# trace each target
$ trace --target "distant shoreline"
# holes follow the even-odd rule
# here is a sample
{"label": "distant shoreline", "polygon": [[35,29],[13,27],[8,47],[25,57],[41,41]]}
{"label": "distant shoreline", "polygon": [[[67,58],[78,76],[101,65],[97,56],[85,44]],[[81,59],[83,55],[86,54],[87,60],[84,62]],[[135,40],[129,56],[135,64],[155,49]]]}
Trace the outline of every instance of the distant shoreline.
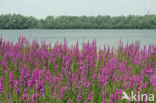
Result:
{"label": "distant shoreline", "polygon": [[156,29],[156,15],[148,15],[140,16],[136,15],[122,16],[117,16],[113,17],[109,16],[100,16],[102,15],[96,16],[60,16],[56,17],[52,16],[48,16],[44,19],[38,19],[32,16],[24,16],[20,14],[4,14],[0,15],[0,29]]}

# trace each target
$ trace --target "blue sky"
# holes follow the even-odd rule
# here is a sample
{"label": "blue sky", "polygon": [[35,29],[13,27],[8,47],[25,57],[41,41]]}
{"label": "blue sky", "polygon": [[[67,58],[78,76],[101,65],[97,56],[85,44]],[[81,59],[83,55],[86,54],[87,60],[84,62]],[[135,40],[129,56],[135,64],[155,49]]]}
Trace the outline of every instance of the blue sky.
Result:
{"label": "blue sky", "polygon": [[143,15],[147,14],[147,9],[148,9],[150,14],[156,14],[156,0],[0,0],[0,14],[16,13],[18,14],[19,13],[26,16],[34,16],[38,18],[44,18],[49,15],[57,16],[64,15],[82,16],[83,15],[91,16],[104,15],[108,15],[115,16],[124,15],[126,16],[131,14],[132,15]]}

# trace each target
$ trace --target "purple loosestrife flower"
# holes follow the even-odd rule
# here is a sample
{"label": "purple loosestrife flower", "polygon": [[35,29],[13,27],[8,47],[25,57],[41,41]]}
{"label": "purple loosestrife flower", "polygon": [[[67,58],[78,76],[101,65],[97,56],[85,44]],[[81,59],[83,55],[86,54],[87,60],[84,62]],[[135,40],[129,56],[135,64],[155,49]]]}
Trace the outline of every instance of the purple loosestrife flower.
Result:
{"label": "purple loosestrife flower", "polygon": [[124,89],[126,89],[128,83],[126,82],[125,82],[122,87]]}
{"label": "purple loosestrife flower", "polygon": [[16,89],[18,88],[19,84],[18,80],[16,80],[14,86]]}
{"label": "purple loosestrife flower", "polygon": [[89,68],[93,68],[94,67],[93,62],[94,61],[90,60]]}
{"label": "purple loosestrife flower", "polygon": [[86,103],[87,103],[87,99],[83,102]]}
{"label": "purple loosestrife flower", "polygon": [[63,56],[63,62],[64,66],[67,58],[66,56]]}
{"label": "purple loosestrife flower", "polygon": [[26,73],[26,77],[25,75],[26,79],[27,79],[31,77],[31,74],[29,69]]}
{"label": "purple loosestrife flower", "polygon": [[115,103],[115,98],[114,94],[110,94],[110,103]]}
{"label": "purple loosestrife flower", "polygon": [[65,88],[65,91],[68,92],[69,88],[69,82],[68,82]]}
{"label": "purple loosestrife flower", "polygon": [[115,94],[115,99],[118,99],[120,96],[120,101],[122,98],[122,89],[116,89]]}
{"label": "purple loosestrife flower", "polygon": [[74,74],[72,76],[72,80],[73,84],[76,84],[78,79],[78,75]]}
{"label": "purple loosestrife flower", "polygon": [[106,100],[104,99],[103,98],[102,103],[106,103]]}
{"label": "purple loosestrife flower", "polygon": [[56,60],[57,59],[53,58],[53,64],[55,67],[56,69],[57,63],[56,65]]}
{"label": "purple loosestrife flower", "polygon": [[11,72],[10,75],[10,89],[14,88],[13,87],[14,74]]}
{"label": "purple loosestrife flower", "polygon": [[134,64],[138,64],[139,60],[138,62],[138,58],[137,55],[133,57],[133,60]]}
{"label": "purple loosestrife flower", "polygon": [[81,103],[81,92],[79,92],[78,95],[77,100],[78,98],[78,103]]}
{"label": "purple loosestrife flower", "polygon": [[35,103],[36,99],[37,99],[38,95],[39,94],[35,93],[32,95],[31,102],[34,103]]}
{"label": "purple loosestrife flower", "polygon": [[131,64],[129,64],[128,71],[126,72],[130,72],[131,68]]}
{"label": "purple loosestrife flower", "polygon": [[71,103],[71,98],[69,98],[67,102],[67,103]]}
{"label": "purple loosestrife flower", "polygon": [[145,88],[148,88],[148,82],[145,82]]}
{"label": "purple loosestrife flower", "polygon": [[42,79],[42,74],[43,74],[42,70],[39,70],[39,81],[43,80]]}
{"label": "purple loosestrife flower", "polygon": [[20,83],[24,84],[24,81],[25,69],[22,69],[20,79]]}
{"label": "purple loosestrife flower", "polygon": [[46,68],[45,66],[43,72],[44,76],[46,76]]}
{"label": "purple loosestrife flower", "polygon": [[116,76],[116,73],[114,73],[112,77],[112,81],[114,81]]}
{"label": "purple loosestrife flower", "polygon": [[61,73],[60,76],[59,82],[61,82],[63,79],[63,75]]}
{"label": "purple loosestrife flower", "polygon": [[138,76],[137,78],[136,76],[136,81],[137,83],[136,84],[138,88],[142,83],[142,78]]}
{"label": "purple loosestrife flower", "polygon": [[93,92],[92,90],[88,97],[88,100],[91,101],[92,101],[93,97]]}
{"label": "purple loosestrife flower", "polygon": [[51,83],[52,77],[49,69],[46,76],[46,81],[49,83]]}
{"label": "purple loosestrife flower", "polygon": [[40,85],[39,80],[35,80],[35,89],[37,92],[40,88]]}
{"label": "purple loosestrife flower", "polygon": [[40,93],[43,98],[45,90],[44,85],[44,81],[42,81],[44,80],[40,81]]}
{"label": "purple loosestrife flower", "polygon": [[32,79],[28,79],[27,83],[29,87],[32,87],[33,85],[33,83]]}
{"label": "purple loosestrife flower", "polygon": [[56,96],[54,92],[51,97],[53,99],[55,99]]}
{"label": "purple loosestrife flower", "polygon": [[44,96],[44,92],[45,92],[44,86],[40,89],[40,93],[42,97]]}
{"label": "purple loosestrife flower", "polygon": [[123,63],[122,61],[121,66],[121,71],[122,73],[126,71],[126,63]]}
{"label": "purple loosestrife flower", "polygon": [[33,75],[32,73],[32,77],[35,81],[35,79],[38,79],[39,75],[39,68],[34,68]]}
{"label": "purple loosestrife flower", "polygon": [[103,92],[99,95],[103,98],[107,97],[106,96],[106,92]]}
{"label": "purple loosestrife flower", "polygon": [[142,84],[141,87],[142,91],[143,90],[145,89],[145,85]]}
{"label": "purple loosestrife flower", "polygon": [[156,69],[153,68],[149,69],[145,69],[144,72],[147,77],[150,77],[154,74],[155,70]]}
{"label": "purple loosestrife flower", "polygon": [[151,80],[151,85],[154,87],[156,87],[156,75],[152,75]]}
{"label": "purple loosestrife flower", "polygon": [[24,88],[24,93],[28,93],[27,87]]}
{"label": "purple loosestrife flower", "polygon": [[102,85],[103,79],[101,74],[99,74],[99,87],[102,88]]}
{"label": "purple loosestrife flower", "polygon": [[56,84],[58,80],[57,77],[58,76],[53,75],[53,80],[55,85]]}
{"label": "purple loosestrife flower", "polygon": [[62,87],[60,91],[60,97],[59,95],[60,101],[62,99],[64,91],[64,87]]}
{"label": "purple loosestrife flower", "polygon": [[17,87],[16,92],[18,96],[19,96],[21,92],[19,87],[18,89]]}
{"label": "purple loosestrife flower", "polygon": [[90,88],[91,85],[89,81],[85,81],[85,84],[86,88]]}
{"label": "purple loosestrife flower", "polygon": [[56,83],[54,91],[57,92],[58,86]]}
{"label": "purple loosestrife flower", "polygon": [[11,94],[10,93],[7,95],[8,99],[8,103],[11,103]]}
{"label": "purple loosestrife flower", "polygon": [[0,82],[0,93],[3,92],[4,86],[4,77],[2,75]]}
{"label": "purple loosestrife flower", "polygon": [[23,103],[26,99],[27,102],[28,98],[28,94],[23,94],[22,97],[22,101]]}
{"label": "purple loosestrife flower", "polygon": [[94,83],[96,81],[97,77],[97,76],[96,72],[93,72],[93,77]]}
{"label": "purple loosestrife flower", "polygon": [[130,91],[133,87],[133,83],[134,85],[133,81],[130,81],[129,84],[129,89]]}

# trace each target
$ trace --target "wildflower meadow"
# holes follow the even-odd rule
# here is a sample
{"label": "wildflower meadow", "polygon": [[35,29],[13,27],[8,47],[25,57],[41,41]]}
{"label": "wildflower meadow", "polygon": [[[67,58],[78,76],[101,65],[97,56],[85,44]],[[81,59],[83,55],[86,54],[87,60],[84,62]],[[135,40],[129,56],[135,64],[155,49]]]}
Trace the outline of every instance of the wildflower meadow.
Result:
{"label": "wildflower meadow", "polygon": [[[77,40],[77,44],[69,47],[65,40],[64,43],[56,42],[53,47],[51,43],[48,44],[43,41],[39,44],[39,42],[35,40],[31,42],[24,37],[19,37],[17,42],[4,41],[1,37],[0,44],[0,102],[3,103],[156,103],[156,45],[151,45],[142,47],[138,44],[130,43],[125,45],[121,42],[119,43],[119,47],[115,48],[104,45],[103,49],[97,49],[96,41],[82,43],[82,49],[79,48],[80,43]],[[132,92],[138,94],[134,100],[133,98],[127,99],[123,99],[123,90],[130,97]],[[142,96],[141,94],[148,94]]]}

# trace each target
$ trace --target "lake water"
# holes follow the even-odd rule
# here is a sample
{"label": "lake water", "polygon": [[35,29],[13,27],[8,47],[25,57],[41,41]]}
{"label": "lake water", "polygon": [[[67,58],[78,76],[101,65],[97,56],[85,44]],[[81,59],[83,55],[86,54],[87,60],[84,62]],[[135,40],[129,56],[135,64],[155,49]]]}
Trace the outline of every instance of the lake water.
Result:
{"label": "lake water", "polygon": [[83,41],[86,42],[89,40],[90,41],[96,40],[98,48],[103,48],[105,44],[107,47],[108,45],[112,47],[112,46],[117,47],[121,39],[125,46],[126,45],[128,41],[128,43],[139,41],[142,47],[145,45],[147,46],[150,44],[156,45],[156,30],[131,30],[113,29],[107,30],[91,29],[87,30],[83,29],[61,30],[60,29],[56,30],[43,30],[37,29],[33,30],[34,29],[30,30],[0,30],[0,34],[5,41],[10,41],[17,42],[19,36],[23,36],[27,38],[27,40],[31,41],[33,40],[37,40],[40,42],[41,40],[45,40],[47,44],[48,43],[51,42],[53,46],[56,41],[63,42],[64,42],[64,38],[66,38],[68,45],[68,46],[75,45],[78,39],[79,43],[81,49]]}

